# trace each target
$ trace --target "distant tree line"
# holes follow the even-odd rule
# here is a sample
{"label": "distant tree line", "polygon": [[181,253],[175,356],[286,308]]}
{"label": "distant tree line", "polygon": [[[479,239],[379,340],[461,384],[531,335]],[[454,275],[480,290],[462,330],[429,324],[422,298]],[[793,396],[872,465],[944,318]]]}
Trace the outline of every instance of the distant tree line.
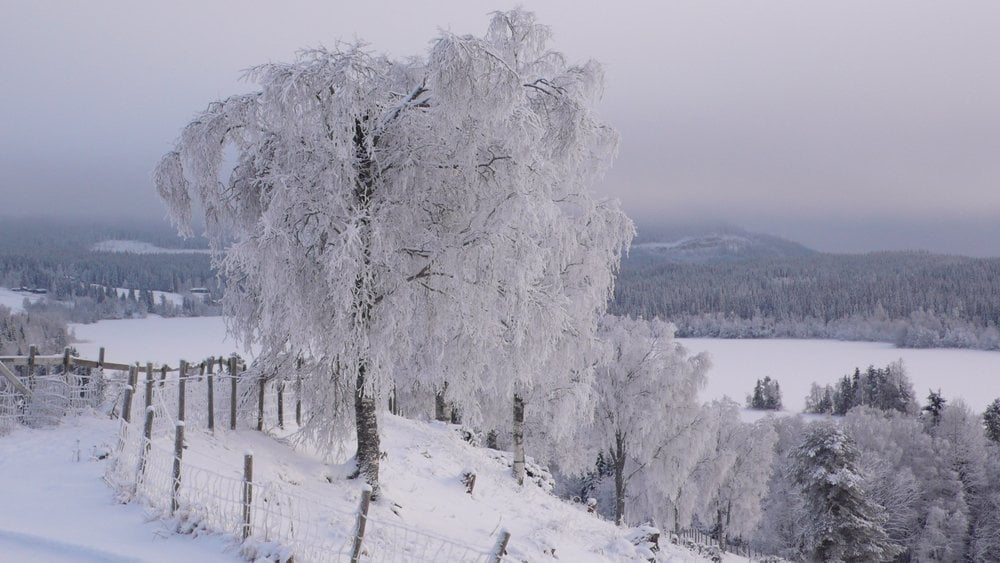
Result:
{"label": "distant tree line", "polygon": [[1000,302],[994,298],[1000,293],[1000,259],[978,259],[913,252],[888,252],[859,255],[823,255],[707,263],[679,263],[637,252],[623,263],[611,309],[615,313],[670,320],[678,326],[678,337],[767,338],[771,337],[820,338],[893,342],[904,347],[958,347],[1000,350]]}
{"label": "distant tree line", "polygon": [[[95,252],[90,249],[95,243],[108,239],[139,240],[165,248],[199,248],[205,245],[204,241],[179,239],[166,225],[110,225],[83,223],[57,219],[4,219],[0,224],[0,287],[42,289],[48,291],[48,299],[28,307],[35,314],[48,313],[50,318],[74,322],[91,322],[102,319],[128,318],[153,313],[165,316],[219,314],[221,308],[213,303],[221,297],[221,283],[211,266],[209,255],[200,253],[150,254]],[[205,288],[210,291],[206,299],[200,296],[186,297],[181,305],[155,298],[153,291],[183,293],[192,288]]]}

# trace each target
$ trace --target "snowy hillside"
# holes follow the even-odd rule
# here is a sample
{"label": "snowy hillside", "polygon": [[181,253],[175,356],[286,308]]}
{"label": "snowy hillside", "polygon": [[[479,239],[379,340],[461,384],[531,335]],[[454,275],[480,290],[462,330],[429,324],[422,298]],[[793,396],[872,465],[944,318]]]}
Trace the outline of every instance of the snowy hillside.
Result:
{"label": "snowy hillside", "polygon": [[[385,485],[382,498],[372,505],[370,519],[399,524],[399,528],[434,535],[488,553],[503,528],[512,533],[508,561],[640,561],[642,553],[628,539],[630,531],[588,514],[584,505],[562,501],[533,483],[518,488],[513,482],[505,453],[469,445],[460,438],[458,426],[414,421],[388,416],[384,419]],[[20,428],[0,439],[0,480],[20,485],[5,492],[5,510],[0,511],[0,554],[31,560],[58,561],[206,561],[240,560],[239,549],[233,539],[213,534],[176,534],[176,521],[149,519],[158,515],[137,501],[125,506],[113,502],[114,493],[100,480],[117,437],[118,424],[96,412],[70,419],[58,427],[46,429]],[[240,476],[243,452],[255,452],[255,482],[274,482],[349,516],[356,512],[363,483],[346,479],[352,463],[326,463],[321,457],[293,449],[285,442],[251,430],[211,433],[191,427],[187,436],[185,461],[218,473]],[[703,559],[686,550],[664,544],[657,561],[698,561]],[[471,470],[477,477],[473,495],[466,494],[461,477]],[[353,529],[353,518],[344,518],[342,534],[349,536]]]}
{"label": "snowy hillside", "polygon": [[631,246],[631,259],[648,258],[671,262],[700,263],[741,261],[767,258],[808,256],[816,254],[813,250],[794,242],[768,235],[738,231],[733,232],[714,232],[666,238],[653,238],[638,241]]}

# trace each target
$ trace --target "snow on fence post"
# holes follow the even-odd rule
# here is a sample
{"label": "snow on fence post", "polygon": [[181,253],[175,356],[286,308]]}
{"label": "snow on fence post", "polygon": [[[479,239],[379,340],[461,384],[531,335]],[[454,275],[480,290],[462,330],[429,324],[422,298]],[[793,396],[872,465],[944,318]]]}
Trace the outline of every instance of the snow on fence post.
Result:
{"label": "snow on fence post", "polygon": [[262,373],[259,377],[258,405],[257,422],[257,431],[263,431],[264,425],[264,400],[266,381]]}
{"label": "snow on fence post", "polygon": [[515,393],[513,401],[513,444],[514,448],[513,463],[513,471],[515,479],[519,485],[523,485],[525,474],[524,430],[524,406],[523,399]]}
{"label": "snow on fence post", "polygon": [[361,551],[368,517],[368,513],[372,494],[372,489],[370,485],[365,485],[362,494],[359,510],[356,528],[356,532],[352,549],[351,563],[358,563]]}
{"label": "snow on fence post", "polygon": [[242,504],[242,536],[243,540],[248,539],[251,534],[251,516],[252,494],[253,466],[253,455],[251,451],[244,455],[244,460],[242,496],[241,500]]}
{"label": "snow on fence post", "polygon": [[505,552],[511,536],[510,532],[505,529],[501,531],[499,539],[494,549],[491,559],[491,563],[500,563],[507,552]]}
{"label": "snow on fence post", "polygon": [[[231,386],[230,401],[230,430],[236,430],[237,392],[236,357],[230,357],[228,363]],[[220,357],[220,371],[222,360]]]}
{"label": "snow on fence post", "polygon": [[210,357],[208,360],[202,363],[202,367],[203,371],[207,366],[207,392],[208,410],[207,415],[208,425],[208,429],[213,432],[215,423],[214,418],[214,378],[213,374],[214,362],[214,358]]}

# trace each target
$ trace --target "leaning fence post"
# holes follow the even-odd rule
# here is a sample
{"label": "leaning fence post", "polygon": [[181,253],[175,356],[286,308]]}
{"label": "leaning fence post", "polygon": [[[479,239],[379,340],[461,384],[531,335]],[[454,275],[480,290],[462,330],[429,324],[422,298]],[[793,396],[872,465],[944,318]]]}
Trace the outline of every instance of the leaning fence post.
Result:
{"label": "leaning fence post", "polygon": [[175,433],[173,468],[172,477],[171,515],[173,516],[179,507],[179,491],[181,484],[181,465],[183,452],[184,432],[185,422],[179,419],[176,424]]}
{"label": "leaning fence post", "polygon": [[356,530],[352,551],[351,563],[357,563],[359,560],[368,517],[368,513],[372,494],[372,490],[370,486],[366,485],[362,492],[362,496],[358,516]]}
{"label": "leaning fence post", "polygon": [[263,431],[264,423],[264,399],[266,380],[262,373],[259,378],[258,406],[257,421],[257,431]]}
{"label": "leaning fence post", "polygon": [[244,470],[242,496],[242,516],[243,520],[242,531],[242,536],[244,540],[248,539],[251,533],[251,516],[252,494],[253,466],[253,456],[252,452],[248,452],[244,457]]}
{"label": "leaning fence post", "polygon": [[210,358],[202,364],[203,368],[207,366],[207,381],[208,417],[208,429],[213,432],[215,423],[214,418],[214,378],[213,374],[214,358]]}
{"label": "leaning fence post", "polygon": [[[236,362],[235,357],[230,357],[228,364],[231,384],[230,403],[230,429],[235,431],[236,427],[237,397],[237,385]],[[222,361],[220,357],[220,363]]]}
{"label": "leaning fence post", "polygon": [[510,532],[505,529],[501,531],[500,537],[495,547],[491,560],[494,563],[500,563],[507,552],[505,552],[511,536]]}

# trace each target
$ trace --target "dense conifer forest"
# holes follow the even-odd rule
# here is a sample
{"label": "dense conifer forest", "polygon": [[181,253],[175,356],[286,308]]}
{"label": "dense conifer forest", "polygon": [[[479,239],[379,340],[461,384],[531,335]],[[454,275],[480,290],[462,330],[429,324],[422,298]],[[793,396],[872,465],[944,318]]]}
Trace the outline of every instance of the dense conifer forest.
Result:
{"label": "dense conifer forest", "polygon": [[613,313],[671,320],[678,326],[678,335],[741,338],[789,337],[887,341],[912,348],[941,346],[989,349],[1000,349],[1000,333],[996,330],[1000,315],[1000,259],[934,255],[922,252],[881,252],[855,255],[818,253],[760,257],[761,252],[743,259],[727,256],[687,261],[639,247],[623,263],[611,309]]}

